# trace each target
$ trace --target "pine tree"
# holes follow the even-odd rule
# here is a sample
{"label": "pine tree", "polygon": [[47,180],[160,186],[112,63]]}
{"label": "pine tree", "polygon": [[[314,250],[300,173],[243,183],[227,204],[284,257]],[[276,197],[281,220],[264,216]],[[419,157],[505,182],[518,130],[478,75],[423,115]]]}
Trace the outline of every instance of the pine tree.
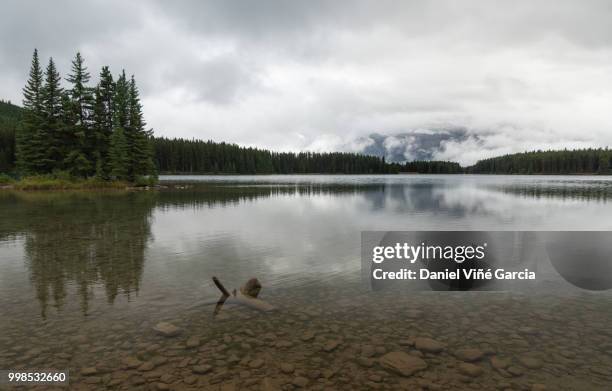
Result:
{"label": "pine tree", "polygon": [[44,146],[40,142],[38,134],[42,126],[43,116],[42,108],[43,104],[42,99],[42,91],[43,75],[39,60],[37,48],[33,54],[28,80],[23,90],[24,96],[23,102],[24,112],[22,123],[17,132],[16,141],[16,163],[18,171],[23,175],[33,174],[37,171],[38,167],[43,164],[37,160],[43,158]]}

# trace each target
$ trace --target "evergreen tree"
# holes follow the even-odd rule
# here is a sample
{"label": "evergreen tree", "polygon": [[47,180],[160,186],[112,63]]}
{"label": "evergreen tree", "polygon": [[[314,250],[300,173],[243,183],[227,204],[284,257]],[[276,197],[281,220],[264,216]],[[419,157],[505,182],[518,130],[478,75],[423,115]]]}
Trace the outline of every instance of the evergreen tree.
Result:
{"label": "evergreen tree", "polygon": [[132,154],[133,136],[129,126],[130,116],[129,103],[129,86],[124,69],[116,81],[114,88],[113,103],[113,133],[110,140],[109,161],[110,174],[112,178],[119,179],[131,179],[132,175],[131,158]]}
{"label": "evergreen tree", "polygon": [[599,156],[598,169],[598,173],[603,174],[608,174],[610,169],[609,162],[609,157],[606,149],[605,153],[602,153],[600,157]]}
{"label": "evergreen tree", "polygon": [[119,127],[114,129],[113,133],[110,140],[109,155],[109,174],[111,178],[122,180],[128,179],[130,159],[129,158],[129,150],[126,138],[124,133],[123,128]]}
{"label": "evergreen tree", "polygon": [[125,130],[129,124],[129,87],[124,70],[118,78],[115,84],[113,98],[113,126],[116,128],[120,127]]}
{"label": "evergreen tree", "polygon": [[16,137],[18,129],[23,118],[23,112],[22,108],[0,99],[0,173],[9,173],[14,172],[16,156],[15,158]]}
{"label": "evergreen tree", "polygon": [[142,106],[140,102],[139,92],[133,75],[129,83],[129,127],[132,145],[131,144],[130,169],[130,179],[134,179],[138,177],[153,174],[154,169],[153,158],[153,152],[150,140],[152,132],[145,131],[145,123],[142,111]]}
{"label": "evergreen tree", "polygon": [[46,150],[37,158],[37,171],[42,173],[49,172],[62,167],[63,155],[63,145],[62,134],[64,130],[63,118],[64,112],[63,90],[60,84],[61,79],[54,62],[51,57],[45,73],[45,83],[42,89],[42,101],[43,123],[41,127],[39,136],[40,142],[46,144]]}
{"label": "evergreen tree", "polygon": [[101,179],[107,179],[109,174],[108,167],[108,151],[110,140],[110,135],[112,135],[112,123],[108,134],[104,131],[105,107],[101,95],[100,86],[98,85],[94,90],[94,102],[92,119],[93,121],[92,127],[95,137],[93,157],[95,164],[95,176]]}
{"label": "evergreen tree", "polygon": [[19,172],[26,175],[35,173],[41,167],[45,165],[45,151],[46,145],[41,138],[40,131],[43,121],[43,101],[42,97],[43,79],[43,73],[40,65],[37,48],[33,54],[28,80],[23,90],[24,95],[23,104],[24,110],[23,119],[16,135],[16,165]]}
{"label": "evergreen tree", "polygon": [[72,84],[72,88],[70,91],[70,95],[75,107],[75,111],[77,115],[78,125],[84,126],[88,126],[91,121],[93,98],[91,88],[86,85],[90,79],[90,75],[85,66],[81,55],[78,51],[72,63],[72,72],[66,80]]}
{"label": "evergreen tree", "polygon": [[64,123],[65,132],[63,139],[65,160],[64,165],[73,175],[80,176],[86,176],[92,173],[93,164],[92,163],[97,156],[95,153],[96,143],[95,135],[92,124],[93,116],[93,98],[91,88],[87,86],[90,76],[85,66],[81,55],[78,52],[72,62],[72,73],[68,76],[67,81],[71,83],[72,87],[67,94],[68,99],[64,109],[66,116]]}
{"label": "evergreen tree", "polygon": [[95,99],[93,117],[93,126],[95,134],[95,144],[96,176],[103,178],[107,178],[110,171],[108,165],[110,140],[113,130],[113,116],[114,108],[113,103],[114,85],[113,78],[108,66],[104,66],[101,71],[99,83],[95,90]]}

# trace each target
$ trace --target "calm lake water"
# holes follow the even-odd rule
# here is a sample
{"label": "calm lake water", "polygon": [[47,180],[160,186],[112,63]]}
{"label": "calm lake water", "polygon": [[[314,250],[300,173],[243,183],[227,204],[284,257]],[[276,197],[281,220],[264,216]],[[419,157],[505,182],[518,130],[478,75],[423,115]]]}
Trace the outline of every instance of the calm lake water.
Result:
{"label": "calm lake water", "polygon": [[[612,178],[592,176],[447,176],[443,175],[317,176],[169,176],[160,178],[167,188],[156,191],[120,192],[0,192],[0,368],[69,368],[73,389],[414,389],[494,389],[500,384],[509,389],[530,389],[545,384],[551,389],[612,389],[612,293],[581,291],[567,284],[567,290],[544,291],[534,296],[517,293],[455,292],[372,292],[361,283],[360,231],[461,230],[612,230]],[[254,276],[264,285],[260,297],[278,308],[270,314],[227,304],[215,318],[212,311],[219,294],[210,278],[215,275],[231,290]],[[387,353],[401,351],[421,358],[428,366],[411,376],[401,376],[381,362]],[[151,328],[164,320],[180,328],[180,334],[165,338]],[[440,344],[440,349],[423,346],[423,337]],[[471,348],[477,358],[466,359],[460,352]]]}

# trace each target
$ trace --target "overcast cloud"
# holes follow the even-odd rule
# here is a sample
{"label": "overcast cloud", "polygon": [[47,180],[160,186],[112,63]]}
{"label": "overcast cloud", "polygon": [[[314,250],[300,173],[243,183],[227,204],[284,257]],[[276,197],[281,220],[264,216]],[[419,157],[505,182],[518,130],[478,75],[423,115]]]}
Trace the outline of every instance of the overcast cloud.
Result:
{"label": "overcast cloud", "polygon": [[0,14],[0,97],[21,103],[21,89],[27,76],[32,51],[36,46],[45,62],[52,55],[64,75],[75,52],[80,50],[94,76],[107,63],[116,75],[123,68],[135,75],[141,89],[146,119],[157,135],[226,141],[278,150],[340,150],[384,154],[392,160],[447,159],[469,164],[482,157],[541,148],[612,146],[612,1],[379,1],[107,1],[6,1]]}

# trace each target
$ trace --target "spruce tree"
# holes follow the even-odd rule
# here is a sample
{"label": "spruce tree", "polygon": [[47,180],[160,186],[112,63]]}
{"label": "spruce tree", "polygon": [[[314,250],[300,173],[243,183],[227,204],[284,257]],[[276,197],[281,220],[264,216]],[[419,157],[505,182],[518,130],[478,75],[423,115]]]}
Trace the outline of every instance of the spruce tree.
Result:
{"label": "spruce tree", "polygon": [[72,72],[66,80],[72,84],[72,88],[70,91],[70,95],[75,105],[75,109],[78,119],[80,125],[84,126],[90,124],[92,111],[93,100],[91,88],[86,85],[90,79],[90,75],[85,66],[84,61],[80,53],[78,51],[72,63]]}
{"label": "spruce tree", "polygon": [[609,162],[609,158],[607,152],[608,151],[601,151],[598,163],[598,173],[601,174],[608,174],[610,169]]}
{"label": "spruce tree", "polygon": [[68,76],[67,80],[73,87],[67,92],[68,100],[68,107],[65,107],[66,119],[63,124],[65,130],[63,140],[65,149],[63,153],[65,157],[64,165],[73,175],[80,176],[85,176],[92,174],[93,162],[97,154],[95,154],[96,146],[95,134],[92,128],[93,112],[93,98],[91,88],[87,86],[90,77],[82,57],[78,51],[72,63],[72,73]]}
{"label": "spruce tree", "polygon": [[127,141],[124,133],[123,128],[119,127],[114,129],[113,133],[110,140],[109,155],[109,161],[108,166],[109,170],[109,174],[112,179],[123,180],[128,179],[130,159],[129,158],[129,150]]}
{"label": "spruce tree", "polygon": [[35,49],[33,55],[28,79],[23,91],[24,96],[23,103],[24,110],[23,119],[17,132],[16,141],[16,160],[17,170],[23,175],[35,174],[44,163],[40,160],[44,157],[45,146],[40,138],[39,132],[42,126],[43,118],[42,103],[42,93],[43,75],[39,60],[37,48]]}
{"label": "spruce tree", "polygon": [[113,131],[113,115],[114,108],[113,104],[114,84],[112,76],[107,65],[101,70],[99,83],[95,90],[95,99],[93,117],[93,126],[95,134],[96,167],[96,176],[103,178],[107,178],[110,172],[109,165],[109,149],[110,141]]}
{"label": "spruce tree", "polygon": [[139,92],[133,74],[129,83],[129,128],[132,139],[131,154],[131,170],[130,174],[132,180],[140,176],[144,176],[153,174],[153,153],[150,141],[152,131],[145,131],[145,123],[142,111],[142,106],[140,102]]}
{"label": "spruce tree", "polygon": [[60,85],[61,78],[51,57],[45,73],[45,83],[42,89],[42,101],[43,123],[40,132],[40,141],[46,144],[46,150],[37,158],[39,172],[49,172],[62,167],[64,142],[62,138],[64,128],[63,119],[64,113],[63,90]]}
{"label": "spruce tree", "polygon": [[129,128],[129,87],[124,70],[117,80],[114,87],[113,102],[113,132],[110,139],[109,154],[109,169],[111,178],[118,179],[131,179],[131,161],[133,138]]}
{"label": "spruce tree", "polygon": [[124,70],[118,78],[114,88],[113,117],[113,123],[114,127],[120,127],[125,130],[129,123],[129,87]]}
{"label": "spruce tree", "polygon": [[[93,121],[92,129],[95,136],[95,149],[93,153],[94,154],[95,168],[95,174],[97,178],[106,179],[108,176],[108,171],[107,167],[108,163],[108,142],[110,142],[110,138],[104,137],[103,126],[105,110],[105,107],[102,101],[99,84],[94,90],[94,100],[93,113],[92,117]],[[112,133],[112,127],[111,129],[111,135]]]}

